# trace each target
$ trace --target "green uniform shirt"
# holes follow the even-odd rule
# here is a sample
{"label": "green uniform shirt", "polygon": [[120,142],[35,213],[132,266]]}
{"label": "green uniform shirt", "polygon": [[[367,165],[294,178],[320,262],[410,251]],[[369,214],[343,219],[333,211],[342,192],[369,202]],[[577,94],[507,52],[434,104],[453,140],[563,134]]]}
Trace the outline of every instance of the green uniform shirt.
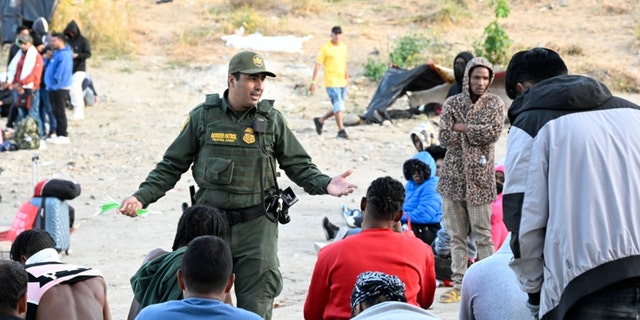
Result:
{"label": "green uniform shirt", "polygon": [[[276,193],[269,159],[275,165],[274,158],[290,179],[311,195],[326,194],[331,178],[320,171],[289,128],[283,115],[272,107],[273,101],[263,100],[257,106],[240,115],[233,111],[228,104],[225,91],[225,99],[220,99],[218,95],[208,95],[206,102],[198,106],[191,111],[180,133],[164,154],[163,158],[151,172],[134,195],[145,207],[161,198],[169,190],[173,188],[182,175],[193,164],[193,176],[200,189],[196,194],[196,202],[210,205],[225,210],[242,209],[258,205],[264,201],[260,191],[260,163],[263,168],[262,172],[266,196]],[[263,118],[268,120],[267,132],[263,136],[263,144],[260,143],[260,135],[253,132],[252,124],[255,118]]]}

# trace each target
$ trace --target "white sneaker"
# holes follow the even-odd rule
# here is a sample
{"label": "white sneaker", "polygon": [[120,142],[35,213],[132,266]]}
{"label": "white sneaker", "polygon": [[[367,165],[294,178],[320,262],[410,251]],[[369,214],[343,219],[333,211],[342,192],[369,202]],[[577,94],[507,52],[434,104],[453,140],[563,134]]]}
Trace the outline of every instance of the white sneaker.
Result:
{"label": "white sneaker", "polygon": [[44,141],[51,142],[56,139],[57,139],[57,134],[53,133]]}
{"label": "white sneaker", "polygon": [[65,144],[69,144],[70,143],[70,139],[68,137],[64,136],[59,136],[57,137],[51,141],[50,142],[57,145]]}
{"label": "white sneaker", "polygon": [[73,121],[80,121],[85,119],[85,117],[82,113],[82,115],[78,114],[74,114],[72,115],[70,120]]}
{"label": "white sneaker", "polygon": [[40,141],[39,150],[46,150],[47,148],[47,147],[46,143],[44,139],[41,139]]}

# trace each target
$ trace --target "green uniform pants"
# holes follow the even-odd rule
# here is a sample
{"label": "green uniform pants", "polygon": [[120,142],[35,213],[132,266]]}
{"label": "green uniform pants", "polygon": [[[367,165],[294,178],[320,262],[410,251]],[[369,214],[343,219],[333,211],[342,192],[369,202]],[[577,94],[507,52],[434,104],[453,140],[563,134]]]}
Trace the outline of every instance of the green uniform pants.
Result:
{"label": "green uniform pants", "polygon": [[233,256],[235,278],[235,289],[237,301],[237,306],[253,312],[267,320],[271,319],[274,299],[283,289],[282,279],[279,269],[279,262],[277,254],[278,224],[270,221],[264,216],[260,216],[249,221],[232,226],[229,240]]}

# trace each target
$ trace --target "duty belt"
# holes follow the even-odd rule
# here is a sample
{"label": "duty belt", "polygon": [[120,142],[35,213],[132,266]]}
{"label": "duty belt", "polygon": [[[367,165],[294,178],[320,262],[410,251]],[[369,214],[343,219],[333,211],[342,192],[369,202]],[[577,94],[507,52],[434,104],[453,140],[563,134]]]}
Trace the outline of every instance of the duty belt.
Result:
{"label": "duty belt", "polygon": [[248,221],[263,215],[266,213],[265,209],[263,204],[260,204],[253,207],[243,209],[233,210],[226,210],[226,213],[228,221],[231,226]]}

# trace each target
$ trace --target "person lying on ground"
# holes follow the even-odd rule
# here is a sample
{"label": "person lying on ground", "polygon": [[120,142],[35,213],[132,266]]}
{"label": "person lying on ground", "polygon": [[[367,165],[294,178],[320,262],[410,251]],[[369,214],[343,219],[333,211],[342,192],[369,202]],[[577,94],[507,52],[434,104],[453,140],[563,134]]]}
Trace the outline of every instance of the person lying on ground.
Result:
{"label": "person lying on ground", "polygon": [[45,230],[26,230],[19,235],[11,247],[10,255],[11,259],[24,265],[29,277],[27,294],[28,304],[26,316],[26,320],[57,319],[74,320],[111,319],[107,297],[107,286],[100,271],[92,268],[62,263],[59,255],[55,248],[55,242]]}
{"label": "person lying on ground", "polygon": [[[146,256],[141,267],[131,279],[131,283],[134,294],[134,298],[131,305],[128,316],[129,320],[134,319],[142,309],[150,305],[183,298],[183,294],[178,284],[177,278],[173,276],[180,267],[188,244],[194,239],[200,236],[207,235],[222,237],[226,236],[228,229],[225,215],[219,209],[201,205],[196,205],[185,210],[180,218],[171,253],[160,249],[154,249]],[[231,303],[230,296],[226,302]]]}
{"label": "person lying on ground", "polygon": [[183,293],[184,299],[164,302],[159,304],[152,305],[142,310],[136,318],[138,320],[191,319],[246,320],[261,320],[259,316],[246,310],[234,307],[224,303],[233,285],[235,276],[232,272],[233,259],[230,248],[223,239],[213,236],[200,236],[190,242],[185,250],[181,265],[177,272],[177,279],[179,286]]}

